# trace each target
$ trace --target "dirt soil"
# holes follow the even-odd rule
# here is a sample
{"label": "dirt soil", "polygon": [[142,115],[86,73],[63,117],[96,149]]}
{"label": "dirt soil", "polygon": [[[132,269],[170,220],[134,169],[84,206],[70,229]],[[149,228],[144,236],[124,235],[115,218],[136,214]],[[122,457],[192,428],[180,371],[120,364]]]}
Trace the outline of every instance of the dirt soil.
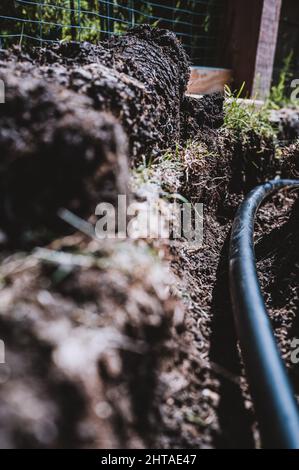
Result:
{"label": "dirt soil", "polygon": [[[97,203],[102,200],[113,203],[114,194],[126,194],[128,181],[128,159],[133,164],[144,159],[151,160],[181,142],[185,142],[199,132],[203,134],[219,127],[223,121],[222,98],[212,99],[208,96],[199,104],[185,95],[189,74],[189,65],[187,56],[173,33],[144,26],[138,28],[123,36],[112,38],[106,43],[98,45],[69,43],[55,46],[51,48],[30,50],[30,55],[18,48],[0,53],[0,77],[6,85],[6,105],[0,109],[0,140],[3,156],[0,172],[0,191],[5,195],[0,204],[0,216],[9,234],[9,240],[19,245],[31,238],[47,238],[47,231],[60,233],[62,228],[55,223],[56,212],[61,207],[66,207],[85,217],[92,214]],[[28,231],[35,229],[33,237]]]}
{"label": "dirt soil", "polygon": [[[29,55],[17,49],[13,51],[1,51],[2,58],[3,80],[6,82],[12,74],[12,70],[16,71],[19,78],[38,77],[41,85],[51,89],[53,84],[89,97],[93,102],[92,107],[97,110],[108,111],[117,117],[127,132],[130,143],[130,156],[140,159],[144,156],[153,157],[181,140],[186,140],[186,133],[190,138],[207,122],[208,127],[221,125],[218,109],[213,114],[211,105],[208,109],[185,95],[190,72],[188,58],[174,34],[169,31],[142,26],[134,29],[125,35],[113,37],[105,43],[97,45],[68,43],[54,46],[50,48],[31,50]],[[189,113],[190,119],[196,120],[190,128],[188,121]],[[208,97],[203,101],[209,101]]]}
{"label": "dirt soil", "polygon": [[[234,163],[234,158],[227,150],[227,137],[220,136],[217,157],[205,157],[200,163],[194,158],[195,175],[203,175],[203,185],[199,185],[200,177],[193,180],[194,186],[188,186],[188,192],[205,204],[204,229],[204,244],[200,251],[179,250],[174,252],[172,266],[180,281],[179,288],[186,307],[185,331],[175,335],[170,344],[173,354],[172,359],[164,362],[165,382],[172,384],[162,405],[162,416],[168,432],[159,434],[155,443],[162,442],[166,448],[174,446],[209,448],[253,448],[261,445],[251,400],[238,348],[229,294],[228,271],[228,254],[230,231],[236,209],[251,186],[245,181],[242,188],[234,182],[240,180],[240,167]],[[258,214],[255,233],[257,264],[261,284],[280,349],[287,364],[295,389],[298,394],[298,367],[290,362],[292,340],[298,337],[298,291],[298,245],[295,240],[298,236],[298,195],[294,192],[281,192],[263,205]],[[280,170],[285,177],[294,177],[293,160],[298,161],[298,145],[285,149],[283,158],[278,162],[272,159],[267,166],[268,177],[275,177]],[[263,170],[254,164],[256,179],[264,178]],[[242,158],[242,154],[238,153],[238,159]],[[270,149],[265,149],[266,156]]]}
{"label": "dirt soil", "polygon": [[[1,202],[0,331],[6,347],[6,365],[0,365],[0,447],[193,448],[251,448],[260,446],[257,424],[238,349],[228,290],[228,247],[230,230],[237,207],[249,190],[259,183],[275,176],[298,177],[299,147],[295,144],[285,148],[278,159],[274,141],[262,139],[253,132],[245,141],[223,128],[223,98],[216,94],[197,101],[184,95],[189,74],[187,57],[172,33],[143,26],[99,46],[66,44],[26,53],[22,50],[0,51],[0,77],[8,84],[6,105],[0,107],[0,141],[2,152],[0,175]],[[296,194],[282,192],[265,203],[259,212],[256,227],[256,249],[259,274],[277,339],[298,393],[298,368],[290,363],[290,343],[294,337],[299,338],[298,309],[298,198]],[[94,210],[98,201],[115,202],[118,194],[128,194],[140,209],[149,197],[155,197],[164,216],[171,196],[177,195],[190,201],[204,203],[204,243],[200,250],[170,247],[165,242],[140,239],[101,243],[58,220],[57,211],[64,207],[94,224]]]}

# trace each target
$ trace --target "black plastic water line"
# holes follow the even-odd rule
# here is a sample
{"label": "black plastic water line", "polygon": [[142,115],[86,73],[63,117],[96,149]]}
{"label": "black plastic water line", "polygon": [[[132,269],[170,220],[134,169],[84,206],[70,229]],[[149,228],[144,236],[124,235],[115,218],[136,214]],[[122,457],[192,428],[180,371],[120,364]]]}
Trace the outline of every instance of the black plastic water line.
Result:
{"label": "black plastic water line", "polygon": [[263,448],[299,449],[299,411],[294,392],[276,342],[271,324],[262,294],[256,269],[256,263],[254,249],[254,221],[257,210],[266,197],[270,195],[276,190],[288,188],[299,188],[299,180],[273,180],[253,190],[241,205],[237,213],[233,226],[230,245],[229,271],[231,296],[237,331],[244,363],[261,435]]}

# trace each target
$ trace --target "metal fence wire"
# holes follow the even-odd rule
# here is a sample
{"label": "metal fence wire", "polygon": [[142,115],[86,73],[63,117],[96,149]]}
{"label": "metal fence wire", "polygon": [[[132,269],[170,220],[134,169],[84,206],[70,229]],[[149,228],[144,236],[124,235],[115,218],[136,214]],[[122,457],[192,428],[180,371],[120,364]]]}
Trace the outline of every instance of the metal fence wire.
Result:
{"label": "metal fence wire", "polygon": [[121,34],[134,25],[145,23],[173,30],[182,41],[194,64],[210,66],[216,65],[217,47],[220,35],[221,21],[225,0],[165,0],[161,3],[140,0],[9,0],[1,0],[0,9],[0,39],[2,47],[6,47],[12,42],[53,42],[70,40],[77,41],[89,41],[93,42],[106,39],[110,34]]}

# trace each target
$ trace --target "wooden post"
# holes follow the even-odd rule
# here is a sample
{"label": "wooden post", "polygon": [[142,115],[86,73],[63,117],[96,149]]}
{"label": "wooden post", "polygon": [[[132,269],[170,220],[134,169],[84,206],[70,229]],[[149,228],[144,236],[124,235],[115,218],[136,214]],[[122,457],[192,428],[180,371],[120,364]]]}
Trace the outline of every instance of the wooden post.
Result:
{"label": "wooden post", "polygon": [[76,20],[75,9],[75,5],[74,0],[70,0],[70,16],[71,32],[71,36],[73,42],[74,40],[75,42],[77,33],[76,28]]}
{"label": "wooden post", "polygon": [[226,16],[223,22],[223,31],[219,48],[219,56],[218,60],[219,66],[233,70],[233,81],[232,88],[239,91],[244,83],[243,94],[244,97],[249,97],[251,94],[254,78],[255,65],[263,6],[263,0],[239,1],[241,0],[227,0],[227,5]]}
{"label": "wooden post", "polygon": [[252,96],[262,99],[266,99],[269,94],[271,87],[275,54],[276,49],[279,25],[282,2],[282,0],[264,0],[257,52],[256,58],[254,79],[254,83],[252,92]]}

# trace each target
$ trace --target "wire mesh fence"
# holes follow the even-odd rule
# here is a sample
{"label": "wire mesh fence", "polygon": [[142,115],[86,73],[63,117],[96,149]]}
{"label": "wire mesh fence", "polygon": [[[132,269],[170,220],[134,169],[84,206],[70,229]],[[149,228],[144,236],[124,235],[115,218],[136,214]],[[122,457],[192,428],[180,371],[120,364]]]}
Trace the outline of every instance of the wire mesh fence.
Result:
{"label": "wire mesh fence", "polygon": [[1,0],[0,11],[0,37],[2,48],[14,41],[25,42],[31,41],[41,43],[71,40],[76,41],[92,41],[105,40],[110,34],[121,34],[129,28],[139,24],[145,23],[173,30],[182,41],[194,64],[211,66],[216,65],[217,48],[221,27],[221,19],[225,6],[225,0],[164,0],[162,4],[154,1],[134,0]]}

